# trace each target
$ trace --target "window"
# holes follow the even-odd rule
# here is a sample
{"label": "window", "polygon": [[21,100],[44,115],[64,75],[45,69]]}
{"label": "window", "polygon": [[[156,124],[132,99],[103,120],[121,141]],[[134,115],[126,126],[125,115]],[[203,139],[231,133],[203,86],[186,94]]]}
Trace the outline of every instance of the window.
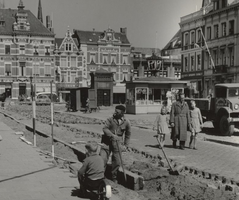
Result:
{"label": "window", "polygon": [[60,62],[61,60],[61,67],[66,67],[67,65],[66,57],[61,57]]}
{"label": "window", "polygon": [[222,24],[222,36],[226,36],[226,22],[225,22],[223,23]]}
{"label": "window", "polygon": [[6,55],[10,55],[10,45],[5,45],[5,53]]}
{"label": "window", "polygon": [[214,39],[218,38],[219,34],[218,36],[218,25],[214,25]]}
{"label": "window", "polygon": [[72,51],[72,44],[68,43],[66,43],[65,46],[65,51]]}
{"label": "window", "polygon": [[71,57],[71,67],[76,67],[77,66],[76,63],[76,57]]}
{"label": "window", "polygon": [[197,55],[197,70],[201,70],[201,55]]}
{"label": "window", "polygon": [[229,35],[233,35],[234,33],[234,20],[230,20],[232,21],[229,21]]}
{"label": "window", "polygon": [[8,77],[11,73],[11,64],[5,64],[5,71]]}
{"label": "window", "polygon": [[210,40],[211,38],[211,27],[207,27],[207,39]]}
{"label": "window", "polygon": [[45,48],[45,55],[48,55],[49,57],[50,53],[49,50],[50,48],[51,47],[47,46]]}
{"label": "window", "polygon": [[111,56],[111,63],[115,63],[116,65],[116,55],[114,54],[112,55]]}
{"label": "window", "polygon": [[96,56],[95,53],[91,53],[90,56],[90,64],[91,62],[96,63],[95,60]]}
{"label": "window", "polygon": [[197,43],[201,43],[201,36],[202,38],[201,34],[201,30],[199,30],[201,29],[197,30]]}
{"label": "window", "polygon": [[217,50],[213,50],[213,56],[216,66],[218,63],[218,59]]}
{"label": "window", "polygon": [[220,88],[216,88],[215,91],[215,96],[219,98],[226,98],[227,96],[227,88],[219,87]]}
{"label": "window", "polygon": [[194,44],[195,42],[195,32],[193,32],[195,31],[191,32],[191,44]]}
{"label": "window", "polygon": [[39,63],[35,63],[33,67],[33,75],[35,75],[39,76],[40,74],[40,70]]}
{"label": "window", "polygon": [[32,54],[37,55],[38,55],[38,46],[34,46],[34,53]]}
{"label": "window", "polygon": [[191,71],[194,71],[195,70],[194,65],[194,56],[191,56]]}
{"label": "window", "polygon": [[103,64],[108,64],[108,55],[107,54],[103,54]]}
{"label": "window", "polygon": [[25,46],[21,45],[20,44],[19,53],[20,54],[25,54]]}
{"label": "window", "polygon": [[187,46],[189,42],[189,34],[187,32],[185,35],[185,41],[184,42],[185,46]]}
{"label": "window", "polygon": [[222,58],[221,63],[222,65],[226,65],[226,58],[225,53],[225,49],[221,49],[221,60]]}
{"label": "window", "polygon": [[51,76],[51,65],[49,64],[45,64],[45,75],[47,76]]}
{"label": "window", "polygon": [[188,58],[186,57],[185,56],[184,61],[185,70],[187,73],[188,69]]}
{"label": "window", "polygon": [[234,47],[230,47],[229,49],[228,47],[229,53],[229,66],[234,66]]}
{"label": "window", "polygon": [[121,63],[127,65],[128,63],[128,56],[127,55],[123,55],[123,63]]}

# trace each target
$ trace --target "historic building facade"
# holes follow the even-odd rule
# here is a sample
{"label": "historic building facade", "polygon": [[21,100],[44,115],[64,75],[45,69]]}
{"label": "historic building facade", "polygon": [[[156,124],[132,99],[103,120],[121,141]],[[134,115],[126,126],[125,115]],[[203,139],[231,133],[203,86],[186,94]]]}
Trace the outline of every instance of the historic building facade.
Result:
{"label": "historic building facade", "polygon": [[103,69],[113,73],[114,80],[113,93],[113,103],[119,103],[119,98],[123,103],[125,100],[125,83],[121,83],[125,80],[128,81],[131,75],[130,72],[131,68],[130,53],[131,45],[126,35],[127,29],[121,27],[120,32],[116,32],[110,28],[109,28],[103,32],[99,32],[94,30],[90,31],[74,30],[73,38],[76,38],[79,44],[79,47],[82,51],[84,56],[83,59],[83,63],[82,80],[86,80],[89,85],[90,83],[90,73],[102,68]]}
{"label": "historic building facade", "polygon": [[63,97],[66,101],[66,95],[65,95],[69,89],[79,87],[88,87],[87,81],[86,78],[83,78],[83,72],[86,71],[86,59],[83,55],[83,52],[80,50],[78,42],[76,38],[72,38],[72,35],[69,29],[68,29],[64,38],[56,38],[55,41],[55,46],[54,53],[55,57],[56,75],[56,83],[57,91],[60,96],[61,99]]}
{"label": "historic building facade", "polygon": [[180,29],[166,45],[161,51],[161,55],[163,60],[164,68],[166,69],[167,73],[167,77],[177,79],[181,79],[181,37],[181,31]]}
{"label": "historic building facade", "polygon": [[196,96],[201,96],[205,97],[209,95],[213,94],[215,84],[222,83],[239,82],[238,70],[239,60],[236,55],[239,50],[238,48],[239,40],[237,36],[239,31],[237,25],[239,21],[238,11],[239,5],[239,1],[235,0],[229,5],[227,0],[214,0],[210,2],[209,0],[203,0],[202,7],[199,11],[183,17],[182,16],[180,24],[182,33],[182,79],[190,81],[191,85],[195,92]]}
{"label": "historic building facade", "polygon": [[54,34],[45,27],[40,20],[33,15],[31,11],[25,9],[22,0],[19,1],[18,9],[0,9],[0,93],[5,93],[13,99],[17,99],[21,95],[25,95],[30,96],[31,92],[30,82],[31,80],[36,83],[36,91],[50,91],[50,81],[54,80],[54,56],[53,52],[54,48]]}

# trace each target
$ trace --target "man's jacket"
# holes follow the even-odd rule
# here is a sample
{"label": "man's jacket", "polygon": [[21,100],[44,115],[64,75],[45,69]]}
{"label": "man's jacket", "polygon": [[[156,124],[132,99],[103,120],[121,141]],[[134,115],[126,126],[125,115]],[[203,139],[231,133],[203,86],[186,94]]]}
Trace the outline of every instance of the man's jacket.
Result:
{"label": "man's jacket", "polygon": [[113,135],[117,135],[117,136],[122,138],[122,141],[125,146],[128,146],[129,144],[131,133],[131,126],[129,120],[123,118],[120,120],[119,121],[115,119],[112,117],[111,117],[106,120],[105,125],[103,128],[104,135],[102,137],[102,143],[109,145],[111,144],[113,139]]}

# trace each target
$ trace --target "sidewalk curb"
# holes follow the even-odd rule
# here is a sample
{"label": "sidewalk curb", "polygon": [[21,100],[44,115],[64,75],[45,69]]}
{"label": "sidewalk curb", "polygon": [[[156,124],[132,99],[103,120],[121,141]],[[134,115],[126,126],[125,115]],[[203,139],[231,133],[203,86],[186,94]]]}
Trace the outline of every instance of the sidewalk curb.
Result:
{"label": "sidewalk curb", "polygon": [[204,137],[204,141],[212,142],[221,144],[226,145],[234,146],[235,147],[239,147],[239,144],[231,142],[219,140],[208,138]]}

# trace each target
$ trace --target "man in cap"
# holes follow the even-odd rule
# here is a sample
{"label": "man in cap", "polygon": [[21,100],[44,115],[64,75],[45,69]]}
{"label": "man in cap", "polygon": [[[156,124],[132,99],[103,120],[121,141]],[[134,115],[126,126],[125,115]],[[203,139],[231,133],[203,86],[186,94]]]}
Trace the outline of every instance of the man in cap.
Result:
{"label": "man in cap", "polygon": [[104,160],[105,168],[108,161],[111,151],[112,153],[112,172],[111,170],[112,180],[117,183],[117,173],[120,166],[120,152],[118,148],[119,147],[122,151],[126,151],[128,147],[130,139],[131,133],[131,126],[129,120],[125,119],[124,115],[125,111],[125,106],[121,105],[117,105],[115,108],[115,112],[114,112],[113,116],[107,119],[103,128],[103,130],[104,134],[103,134],[101,143],[105,144],[104,145],[101,149],[100,154]]}

